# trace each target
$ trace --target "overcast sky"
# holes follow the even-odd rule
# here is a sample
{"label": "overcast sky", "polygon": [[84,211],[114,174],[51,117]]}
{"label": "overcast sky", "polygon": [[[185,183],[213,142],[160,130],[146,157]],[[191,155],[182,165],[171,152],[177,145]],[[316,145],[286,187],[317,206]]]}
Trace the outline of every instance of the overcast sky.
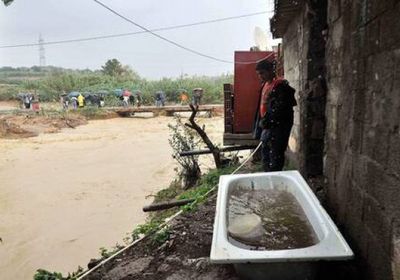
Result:
{"label": "overcast sky", "polygon": [[[219,62],[187,52],[148,33],[123,37],[45,46],[46,65],[51,65],[77,69],[89,68],[98,70],[109,58],[117,58],[123,64],[129,65],[143,77],[154,79],[165,77],[176,77],[183,73],[191,75],[215,75],[233,71],[233,64]],[[37,43],[40,33],[46,42],[141,31],[141,29],[113,14],[92,0],[15,0],[8,8],[0,3],[0,46]],[[145,0],[141,1],[123,0],[100,0],[105,4],[133,21],[149,29],[192,23],[273,10],[273,0]],[[233,51],[238,50],[247,50],[254,45],[254,29],[258,26],[267,33],[270,46],[272,41],[269,31],[269,22],[272,12],[265,14],[213,23],[157,32],[156,33],[186,47],[201,53],[224,60],[233,61]],[[38,46],[15,48],[0,48],[0,66],[26,66],[39,65],[39,57]]]}

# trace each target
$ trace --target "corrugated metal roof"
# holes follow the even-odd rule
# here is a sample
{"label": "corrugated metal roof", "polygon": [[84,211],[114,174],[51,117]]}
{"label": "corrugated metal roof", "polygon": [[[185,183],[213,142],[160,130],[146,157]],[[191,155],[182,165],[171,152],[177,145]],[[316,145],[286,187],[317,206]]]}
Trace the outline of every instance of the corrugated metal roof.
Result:
{"label": "corrugated metal roof", "polygon": [[282,38],[288,26],[291,21],[297,14],[300,10],[303,4],[304,0],[274,0],[274,16],[270,20],[271,31],[274,38]]}

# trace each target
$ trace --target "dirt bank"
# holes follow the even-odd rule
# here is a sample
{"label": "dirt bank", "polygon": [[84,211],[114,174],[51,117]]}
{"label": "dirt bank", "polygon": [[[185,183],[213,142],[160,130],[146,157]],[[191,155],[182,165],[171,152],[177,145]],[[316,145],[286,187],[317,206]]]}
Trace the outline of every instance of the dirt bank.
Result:
{"label": "dirt bank", "polygon": [[[169,233],[164,242],[157,242],[155,235],[150,236],[127,250],[87,276],[83,280],[185,280],[189,279],[204,280],[240,280],[232,265],[211,264],[209,258],[212,241],[213,228],[216,200],[216,192],[210,196],[206,202],[193,212],[186,212],[176,218],[167,229]],[[320,262],[316,272],[315,280],[334,280],[338,279],[349,280],[361,280],[359,273],[356,268],[356,263],[351,261],[333,261],[329,262]],[[308,179],[309,184],[320,200],[324,201],[323,178]],[[239,173],[249,173],[259,171],[256,166],[249,164]]]}
{"label": "dirt bank", "polygon": [[42,133],[52,133],[59,132],[63,128],[74,128],[80,125],[86,124],[87,120],[82,116],[77,115],[61,116],[54,116],[50,117],[38,115],[8,115],[6,116],[0,116],[0,138],[15,139],[23,138],[32,137],[36,136]]}
{"label": "dirt bank", "polygon": [[[78,265],[85,266],[90,259],[99,255],[99,247],[111,248],[117,242],[121,243],[126,233],[131,231],[136,225],[144,222],[146,215],[141,211],[142,206],[151,203],[145,197],[167,186],[174,176],[174,164],[168,142],[169,132],[166,124],[174,119],[166,117],[144,118],[115,119],[91,121],[86,126],[79,126],[74,129],[61,129],[60,133],[50,134],[41,134],[36,137],[13,140],[0,138],[0,151],[2,155],[0,159],[0,236],[3,241],[0,245],[0,279],[31,279],[35,270],[39,268],[63,272],[74,271]],[[211,136],[222,138],[222,118],[200,120],[206,124]]]}
{"label": "dirt bank", "polygon": [[195,212],[185,213],[174,220],[168,230],[170,233],[167,241],[162,244],[155,243],[153,239],[149,238],[130,249],[85,278],[85,280],[120,280],[124,279],[141,280],[158,280],[162,279],[177,280],[197,279],[206,280],[210,279],[217,280],[239,280],[231,266],[227,265],[211,265],[208,259],[210,252],[213,228],[213,223],[215,212],[215,199],[215,195],[210,199]]}

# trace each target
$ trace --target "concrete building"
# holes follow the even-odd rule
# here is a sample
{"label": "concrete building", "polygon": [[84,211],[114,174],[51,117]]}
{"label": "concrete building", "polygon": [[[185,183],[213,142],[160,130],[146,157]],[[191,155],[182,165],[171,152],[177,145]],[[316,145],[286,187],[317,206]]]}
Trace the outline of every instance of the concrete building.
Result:
{"label": "concrete building", "polygon": [[275,38],[282,38],[285,77],[297,91],[296,96],[299,105],[296,109],[294,126],[289,145],[291,159],[305,176],[322,176],[326,181],[327,204],[329,211],[355,251],[360,273],[356,279],[371,279],[375,280],[400,279],[400,87],[400,0],[362,0],[358,1],[340,0],[275,0],[275,13],[271,21],[271,30]]}

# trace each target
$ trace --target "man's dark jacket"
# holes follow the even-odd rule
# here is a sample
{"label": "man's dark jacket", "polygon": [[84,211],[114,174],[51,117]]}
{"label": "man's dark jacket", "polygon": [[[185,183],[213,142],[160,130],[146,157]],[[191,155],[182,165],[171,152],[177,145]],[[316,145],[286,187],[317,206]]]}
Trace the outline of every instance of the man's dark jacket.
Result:
{"label": "man's dark jacket", "polygon": [[256,112],[253,133],[253,139],[260,139],[261,133],[263,129],[271,129],[279,127],[285,125],[293,125],[293,107],[297,105],[294,95],[295,89],[290,86],[286,80],[282,80],[280,83],[275,86],[269,94],[267,98],[267,108],[266,112],[263,117],[260,117],[259,111],[262,92],[263,84],[260,91],[259,100]]}

